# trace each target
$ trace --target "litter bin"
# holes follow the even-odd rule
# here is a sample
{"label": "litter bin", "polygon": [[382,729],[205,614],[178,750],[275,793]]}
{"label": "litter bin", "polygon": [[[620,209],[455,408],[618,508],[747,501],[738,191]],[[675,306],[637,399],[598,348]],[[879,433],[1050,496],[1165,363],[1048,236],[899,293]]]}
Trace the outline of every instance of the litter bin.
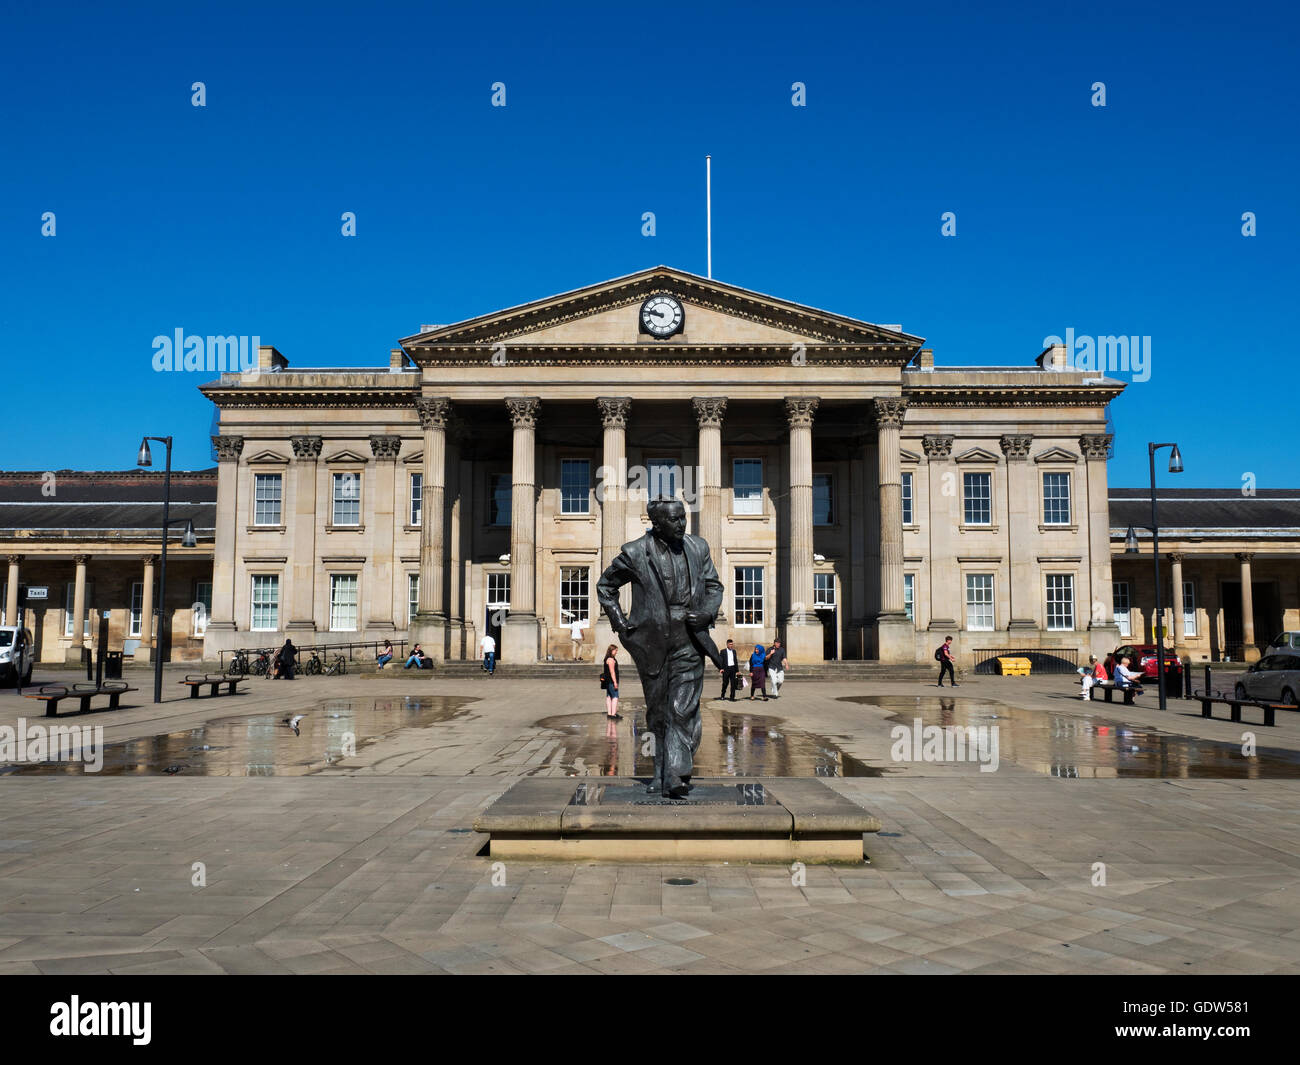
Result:
{"label": "litter bin", "polygon": [[123,663],[124,652],[120,651],[107,651],[105,661],[104,670],[104,675],[106,679],[122,679]]}

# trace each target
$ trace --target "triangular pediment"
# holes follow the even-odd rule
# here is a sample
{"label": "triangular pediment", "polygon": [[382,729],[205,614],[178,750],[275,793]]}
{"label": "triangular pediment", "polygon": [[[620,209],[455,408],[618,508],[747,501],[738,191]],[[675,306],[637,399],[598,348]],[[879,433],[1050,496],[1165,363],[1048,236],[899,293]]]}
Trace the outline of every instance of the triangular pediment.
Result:
{"label": "triangular pediment", "polygon": [[920,463],[921,457],[919,454],[903,448],[900,453],[900,458],[902,463],[916,464]]}
{"label": "triangular pediment", "polygon": [[325,457],[324,461],[327,463],[348,463],[350,464],[359,463],[363,464],[369,462],[369,457],[349,449],[344,449]]}
{"label": "triangular pediment", "polygon": [[[663,266],[420,333],[402,340],[403,347],[419,361],[422,352],[430,359],[449,347],[506,345],[545,348],[602,348],[650,345],[663,348],[730,347],[746,348],[839,345],[868,349],[874,357],[906,363],[923,343],[923,339],[891,329],[765,295],[686,272]],[[661,293],[672,295],[681,303],[684,312],[681,332],[667,340],[655,341],[640,330],[640,307],[649,296]]]}
{"label": "triangular pediment", "polygon": [[974,447],[954,457],[953,461],[957,463],[997,463],[1000,459],[999,455],[987,449],[980,447]]}
{"label": "triangular pediment", "polygon": [[1081,460],[1079,455],[1059,446],[1053,446],[1041,452],[1034,456],[1034,463],[1053,462],[1051,463],[1077,463]]}
{"label": "triangular pediment", "polygon": [[265,449],[261,451],[246,457],[243,462],[247,465],[260,464],[288,464],[290,460],[287,456],[273,450]]}

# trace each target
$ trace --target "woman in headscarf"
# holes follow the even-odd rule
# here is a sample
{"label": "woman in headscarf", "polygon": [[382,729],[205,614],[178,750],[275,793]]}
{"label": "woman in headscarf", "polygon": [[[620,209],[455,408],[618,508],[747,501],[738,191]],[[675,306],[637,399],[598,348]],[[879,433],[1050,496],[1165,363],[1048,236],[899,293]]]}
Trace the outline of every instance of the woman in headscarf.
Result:
{"label": "woman in headscarf", "polygon": [[277,658],[280,669],[279,677],[290,680],[294,679],[294,669],[297,650],[288,637],[278,653]]}
{"label": "woman in headscarf", "polygon": [[769,701],[765,690],[766,678],[765,661],[766,657],[763,645],[757,643],[749,660],[751,688],[748,699],[752,701],[756,692],[760,692],[764,701]]}

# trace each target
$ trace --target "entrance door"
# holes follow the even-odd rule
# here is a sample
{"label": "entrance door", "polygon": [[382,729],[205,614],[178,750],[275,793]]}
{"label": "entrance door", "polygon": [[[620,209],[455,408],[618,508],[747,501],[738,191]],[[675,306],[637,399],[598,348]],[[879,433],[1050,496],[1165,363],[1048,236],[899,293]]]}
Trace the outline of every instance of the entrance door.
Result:
{"label": "entrance door", "polygon": [[497,661],[501,661],[502,653],[501,630],[510,607],[510,574],[506,572],[488,572],[487,577],[487,584],[484,632],[495,640]]}
{"label": "entrance door", "polygon": [[[1251,586],[1255,640],[1253,646],[1261,653],[1266,649],[1274,636],[1283,629],[1283,616],[1280,604],[1279,588],[1276,582],[1252,582]],[[1241,585],[1239,581],[1224,581],[1221,586],[1221,599],[1224,616],[1224,650],[1228,658],[1234,661],[1244,661],[1245,650],[1241,611]]]}
{"label": "entrance door", "polygon": [[838,639],[837,610],[834,606],[827,608],[818,608],[816,612],[823,628],[823,657],[825,661],[834,661],[838,659]]}

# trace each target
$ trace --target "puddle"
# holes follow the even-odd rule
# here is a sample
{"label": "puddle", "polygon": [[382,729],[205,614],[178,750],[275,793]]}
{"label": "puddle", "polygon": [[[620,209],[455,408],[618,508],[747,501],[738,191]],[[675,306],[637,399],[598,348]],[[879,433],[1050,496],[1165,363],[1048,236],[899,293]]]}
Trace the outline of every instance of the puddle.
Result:
{"label": "puddle", "polygon": [[[694,762],[694,777],[742,776],[851,777],[881,776],[883,771],[846,754],[830,740],[788,725],[783,719],[704,705],[701,710],[703,737]],[[653,758],[641,751],[647,735],[644,701],[629,698],[619,701],[624,720],[610,723],[603,712],[553,716],[537,722],[537,726],[562,733],[561,747],[547,763],[534,769],[533,773],[560,770],[571,776],[604,776],[649,777],[653,775]]]}
{"label": "puddle", "polygon": [[[345,760],[348,750],[355,751],[400,728],[426,726],[449,719],[464,711],[476,699],[449,695],[368,699],[331,700],[301,713],[297,735],[285,722],[286,712],[218,718],[195,728],[105,745],[103,767],[96,775],[244,776],[255,777],[308,775]],[[0,774],[82,774],[86,767],[79,761],[0,766]]]}
{"label": "puddle", "polygon": [[[1046,775],[1070,778],[1196,778],[1227,779],[1300,778],[1300,752],[1258,747],[1255,757],[1244,757],[1240,745],[1172,734],[1100,715],[1071,714],[1024,710],[983,700],[953,697],[848,696],[839,701],[871,705],[896,712],[889,720],[910,726],[917,717],[926,726],[997,726],[1000,760]],[[1257,744],[1267,740],[1267,729],[1243,723],[1242,730],[1255,733]]]}

